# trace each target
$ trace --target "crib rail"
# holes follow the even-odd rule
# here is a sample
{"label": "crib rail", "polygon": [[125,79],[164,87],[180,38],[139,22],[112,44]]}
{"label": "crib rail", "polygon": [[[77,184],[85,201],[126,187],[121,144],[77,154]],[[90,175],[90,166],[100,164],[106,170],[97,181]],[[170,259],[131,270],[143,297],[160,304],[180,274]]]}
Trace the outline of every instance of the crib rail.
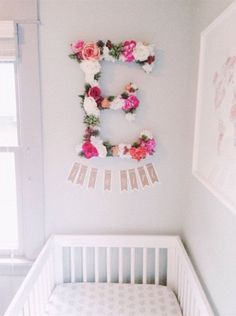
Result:
{"label": "crib rail", "polygon": [[54,281],[54,265],[53,250],[54,242],[53,238],[50,238],[45,245],[33,265],[11,303],[4,315],[5,316],[40,316],[42,315],[49,297],[55,284]]}
{"label": "crib rail", "polygon": [[67,282],[95,282],[144,283],[167,284],[175,293],[179,301],[184,316],[212,316],[214,315],[199,282],[192,265],[179,237],[175,236],[168,236],[100,235],[55,235],[50,238],[32,268],[4,316],[41,316],[43,312],[45,305],[55,285]]}

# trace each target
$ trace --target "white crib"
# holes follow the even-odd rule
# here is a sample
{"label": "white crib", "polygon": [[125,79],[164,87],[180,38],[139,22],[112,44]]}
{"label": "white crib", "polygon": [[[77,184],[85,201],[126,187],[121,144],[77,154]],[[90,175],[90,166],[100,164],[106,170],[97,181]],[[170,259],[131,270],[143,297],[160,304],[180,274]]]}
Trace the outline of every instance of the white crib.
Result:
{"label": "white crib", "polygon": [[[129,283],[133,284],[137,282],[144,284],[151,283],[159,284],[164,281],[166,275],[166,285],[174,291],[179,302],[182,312],[184,316],[212,316],[214,315],[187,254],[179,237],[175,236],[131,235],[53,235],[46,243],[7,310],[4,316],[39,316],[43,315],[45,307],[52,292],[56,285],[66,282],[86,282]],[[154,271],[150,273],[150,260],[154,261]],[[88,272],[93,266],[94,276],[91,280]],[[114,260],[117,260],[117,274],[114,270]],[[141,267],[141,271],[137,276],[137,262]],[[104,265],[103,274],[103,278],[101,281],[101,266]],[[128,264],[129,268],[126,277],[124,272]],[[92,251],[93,255],[87,255]],[[105,259],[101,260],[102,255]]]}

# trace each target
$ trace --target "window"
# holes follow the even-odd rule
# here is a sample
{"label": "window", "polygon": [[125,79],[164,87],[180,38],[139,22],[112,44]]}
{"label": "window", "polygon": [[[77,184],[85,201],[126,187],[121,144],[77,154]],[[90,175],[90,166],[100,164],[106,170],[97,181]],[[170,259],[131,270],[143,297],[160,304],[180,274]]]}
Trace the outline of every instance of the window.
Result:
{"label": "window", "polygon": [[38,43],[38,26],[37,21],[17,22],[17,28],[13,21],[0,21],[0,256],[8,255],[13,251],[15,255],[25,256],[26,258],[33,259],[44,240],[43,189],[41,120],[39,66]]}
{"label": "window", "polygon": [[16,167],[16,152],[18,149],[18,144],[17,109],[16,86],[15,66],[16,54],[15,24],[11,21],[1,21],[0,24],[0,249],[18,249],[18,205],[17,190]]}

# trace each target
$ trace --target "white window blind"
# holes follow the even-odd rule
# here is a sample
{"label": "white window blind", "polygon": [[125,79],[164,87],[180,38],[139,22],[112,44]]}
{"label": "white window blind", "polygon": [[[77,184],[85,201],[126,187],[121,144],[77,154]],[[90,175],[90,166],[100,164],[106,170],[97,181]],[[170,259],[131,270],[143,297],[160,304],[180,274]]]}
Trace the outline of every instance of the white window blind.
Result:
{"label": "white window blind", "polygon": [[0,21],[0,61],[15,61],[17,56],[17,31],[16,24],[12,21]]}

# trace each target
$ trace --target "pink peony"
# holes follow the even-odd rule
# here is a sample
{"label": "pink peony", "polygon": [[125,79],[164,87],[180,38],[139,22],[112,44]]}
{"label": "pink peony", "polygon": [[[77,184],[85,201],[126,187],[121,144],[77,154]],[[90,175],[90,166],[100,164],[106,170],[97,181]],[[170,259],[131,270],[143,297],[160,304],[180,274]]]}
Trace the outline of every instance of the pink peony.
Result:
{"label": "pink peony", "polygon": [[137,97],[134,95],[130,95],[126,100],[125,98],[125,103],[123,107],[122,108],[123,110],[128,111],[132,109],[136,109],[139,105],[139,101]]}
{"label": "pink peony", "polygon": [[141,147],[145,148],[149,155],[151,155],[155,152],[156,142],[154,139],[150,139],[146,141],[142,141],[141,143]]}
{"label": "pink peony", "polygon": [[72,51],[76,54],[80,56],[78,57],[82,57],[82,50],[84,45],[84,41],[78,40],[80,41],[74,42],[76,43],[71,44]]}
{"label": "pink peony", "polygon": [[134,59],[133,53],[134,49],[136,46],[136,42],[132,40],[130,41],[125,41],[123,45],[122,54],[125,58],[125,61],[128,62],[132,62]]}
{"label": "pink peony", "polygon": [[94,61],[99,60],[100,56],[100,52],[99,48],[95,43],[89,42],[83,46],[82,52],[82,56],[84,60],[92,60]]}
{"label": "pink peony", "polygon": [[93,86],[95,87],[91,87],[88,92],[88,96],[93,97],[96,101],[100,99],[99,98],[101,97],[101,91],[99,87],[97,86]]}
{"label": "pink peony", "polygon": [[93,157],[94,157],[98,156],[98,152],[95,146],[92,145],[91,142],[87,141],[83,144],[82,149],[83,153],[86,158],[89,159]]}
{"label": "pink peony", "polygon": [[146,158],[147,152],[146,148],[145,147],[141,147],[135,148],[137,147],[131,147],[130,151],[129,152],[132,158],[139,161],[142,159]]}

